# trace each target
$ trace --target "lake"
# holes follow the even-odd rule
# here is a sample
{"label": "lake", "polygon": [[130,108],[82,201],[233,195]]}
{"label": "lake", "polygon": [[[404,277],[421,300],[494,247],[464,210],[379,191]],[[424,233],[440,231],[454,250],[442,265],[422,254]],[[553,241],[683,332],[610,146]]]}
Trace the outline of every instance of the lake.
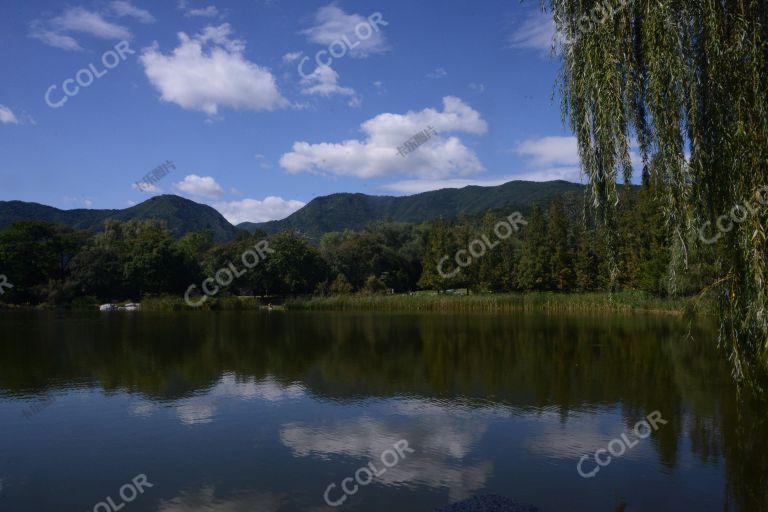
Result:
{"label": "lake", "polygon": [[427,511],[477,495],[497,494],[540,507],[544,512],[695,511],[768,511],[768,408],[737,397],[728,366],[715,347],[715,329],[699,321],[691,329],[680,319],[664,316],[312,313],[285,312],[93,313],[21,311],[0,314],[0,511],[140,511]]}

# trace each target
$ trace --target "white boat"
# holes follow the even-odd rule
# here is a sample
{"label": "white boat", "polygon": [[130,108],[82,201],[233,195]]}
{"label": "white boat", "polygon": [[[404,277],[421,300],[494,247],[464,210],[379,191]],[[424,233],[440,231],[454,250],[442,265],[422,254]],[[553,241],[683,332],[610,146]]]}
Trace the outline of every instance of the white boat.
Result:
{"label": "white boat", "polygon": [[99,310],[102,311],[113,311],[117,310],[117,307],[113,304],[103,304],[99,306]]}

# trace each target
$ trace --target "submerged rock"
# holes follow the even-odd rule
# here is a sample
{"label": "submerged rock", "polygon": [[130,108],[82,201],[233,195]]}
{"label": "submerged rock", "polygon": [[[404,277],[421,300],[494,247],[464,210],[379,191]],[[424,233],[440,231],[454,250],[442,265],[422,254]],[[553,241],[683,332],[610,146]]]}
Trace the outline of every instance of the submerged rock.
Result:
{"label": "submerged rock", "polygon": [[482,495],[471,498],[467,500],[436,509],[435,512],[539,512],[539,508],[518,503],[506,497],[494,495]]}

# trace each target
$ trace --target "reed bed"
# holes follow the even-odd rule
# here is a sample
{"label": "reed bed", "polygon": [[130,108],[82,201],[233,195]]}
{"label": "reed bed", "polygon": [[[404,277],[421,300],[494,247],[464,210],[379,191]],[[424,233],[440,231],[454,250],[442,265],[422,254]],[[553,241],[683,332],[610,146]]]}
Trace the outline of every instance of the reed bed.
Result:
{"label": "reed bed", "polygon": [[646,312],[681,315],[686,310],[688,301],[684,299],[662,299],[640,292],[562,294],[537,292],[537,293],[467,295],[430,294],[372,295],[341,295],[337,296],[296,298],[286,301],[285,305],[287,309],[298,310],[333,310],[346,311],[361,310],[384,311],[435,311],[478,312],[535,311],[562,312]]}

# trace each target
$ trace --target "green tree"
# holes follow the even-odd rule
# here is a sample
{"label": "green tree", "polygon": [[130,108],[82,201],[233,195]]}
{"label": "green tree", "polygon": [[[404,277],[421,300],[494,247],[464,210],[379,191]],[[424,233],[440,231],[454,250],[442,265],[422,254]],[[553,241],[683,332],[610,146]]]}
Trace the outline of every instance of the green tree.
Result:
{"label": "green tree", "polygon": [[428,231],[426,247],[422,261],[422,273],[418,284],[422,289],[443,290],[451,288],[451,280],[450,276],[457,268],[451,252],[452,246],[449,224],[442,218],[431,223]]}
{"label": "green tree", "polygon": [[22,221],[13,224],[0,232],[0,273],[5,274],[14,287],[2,294],[2,300],[13,302],[39,302],[48,300],[57,301],[61,298],[63,283],[69,272],[72,259],[85,241],[86,234],[68,227],[40,221]]}
{"label": "green tree", "polygon": [[547,222],[538,203],[533,209],[530,221],[523,229],[523,242],[522,251],[517,273],[517,284],[523,291],[539,291],[548,289],[550,281],[549,261],[550,257],[547,236]]}
{"label": "green tree", "polygon": [[573,253],[570,240],[571,235],[564,205],[562,198],[557,198],[550,203],[548,221],[547,239],[549,254],[549,270],[550,274],[549,283],[550,288],[557,291],[568,292],[573,288],[574,282]]}
{"label": "green tree", "polygon": [[268,293],[293,294],[303,294],[312,293],[320,282],[327,280],[330,270],[316,248],[309,245],[305,239],[290,231],[283,231],[273,236],[269,241],[269,247],[270,251],[265,260],[265,270],[268,281]]}

